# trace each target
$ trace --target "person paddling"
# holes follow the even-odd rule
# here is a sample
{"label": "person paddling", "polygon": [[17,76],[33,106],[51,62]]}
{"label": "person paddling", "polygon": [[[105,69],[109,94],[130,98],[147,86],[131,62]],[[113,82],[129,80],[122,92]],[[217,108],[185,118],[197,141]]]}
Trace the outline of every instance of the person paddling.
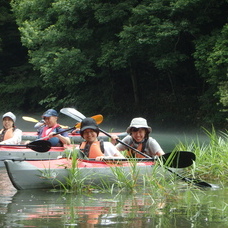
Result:
{"label": "person paddling", "polygon": [[94,119],[90,118],[84,118],[81,123],[80,134],[85,141],[80,144],[79,148],[80,150],[83,154],[84,155],[89,158],[93,158],[97,160],[100,160],[114,158],[124,158],[124,157],[115,147],[112,143],[100,141],[98,140],[99,130],[98,126]]}
{"label": "person paddling", "polygon": [[0,130],[0,144],[20,144],[22,140],[22,132],[20,129],[16,128],[15,124],[16,120],[16,116],[11,112],[7,112],[2,116],[3,124],[3,129]]}
{"label": "person paddling", "polygon": [[[156,156],[160,156],[165,154],[161,147],[155,139],[151,137],[149,137],[149,135],[152,131],[151,127],[148,126],[147,121],[147,120],[141,117],[133,118],[129,126],[126,131],[129,135],[126,136],[122,141],[127,144],[144,153],[148,155],[153,158]],[[123,151],[127,150],[127,157],[131,157],[144,158],[144,156],[139,154],[120,143],[119,142],[116,146],[116,147],[119,151]],[[112,135],[111,143],[112,142],[115,146],[116,142],[117,137],[118,138],[116,135]]]}
{"label": "person paddling", "polygon": [[[64,144],[66,145],[70,145],[70,138],[68,137],[68,133],[66,132],[61,133],[64,129],[60,127],[60,126],[57,122],[58,118],[58,114],[56,110],[52,109],[48,109],[42,116],[43,120],[45,121],[45,125],[39,129],[38,134],[38,139],[47,137],[46,140],[50,141],[51,145],[54,147],[63,146]],[[60,134],[55,135],[56,133],[60,133]]]}

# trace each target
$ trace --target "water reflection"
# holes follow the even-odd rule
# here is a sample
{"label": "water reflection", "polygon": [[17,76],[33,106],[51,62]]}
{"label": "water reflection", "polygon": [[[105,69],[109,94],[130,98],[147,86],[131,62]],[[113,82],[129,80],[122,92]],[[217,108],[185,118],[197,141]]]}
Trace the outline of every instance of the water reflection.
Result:
{"label": "water reflection", "polygon": [[181,185],[177,194],[168,194],[168,192],[161,195],[149,191],[136,194],[117,193],[113,195],[105,193],[95,193],[87,195],[64,194],[59,192],[52,192],[45,190],[27,190],[15,191],[13,187],[5,179],[1,186],[1,199],[0,209],[1,213],[0,218],[0,227],[64,227],[68,228],[73,227],[134,227],[153,227],[162,228],[175,227],[179,228],[202,227],[220,227],[226,227],[227,219],[228,192],[226,188],[212,191],[212,190],[189,189]]}

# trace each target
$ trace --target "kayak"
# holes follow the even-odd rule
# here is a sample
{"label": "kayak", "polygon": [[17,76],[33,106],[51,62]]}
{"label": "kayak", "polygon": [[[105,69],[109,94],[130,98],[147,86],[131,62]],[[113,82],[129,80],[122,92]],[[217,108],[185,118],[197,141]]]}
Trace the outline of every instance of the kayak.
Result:
{"label": "kayak", "polygon": [[[73,178],[76,178],[82,180],[84,185],[91,185],[95,186],[104,183],[113,183],[117,180],[116,169],[122,170],[127,178],[131,178],[133,170],[137,170],[138,178],[142,180],[146,174],[153,175],[153,168],[155,167],[159,169],[163,168],[159,166],[155,166],[155,162],[150,159],[134,159],[134,162],[132,162],[127,159],[118,159],[118,161],[111,160],[109,161],[95,161],[94,159],[86,160],[82,160],[78,159],[76,163],[76,168],[72,170],[72,160],[65,158],[59,158],[61,159],[51,160],[36,161],[28,160],[23,161],[9,160],[5,160],[4,162],[10,179],[14,187],[19,190],[24,189],[47,189],[60,188],[62,184],[66,186],[67,182],[72,174],[73,170],[76,172],[73,174],[77,176]],[[165,174],[161,172],[156,169],[156,176],[158,172],[159,174],[163,175]]]}
{"label": "kayak", "polygon": [[28,147],[27,149],[25,144],[23,149],[22,145],[16,145],[12,146],[10,145],[4,146],[6,145],[1,145],[0,148],[0,167],[4,167],[4,160],[15,160],[19,161],[28,160],[45,160],[56,159],[60,156],[63,156],[66,152],[66,148],[62,147],[51,147],[49,151],[45,152],[37,152],[29,148]]}
{"label": "kayak", "polygon": [[[26,140],[32,141],[36,140],[38,136],[37,133],[38,132],[23,132],[22,135],[22,140],[24,141],[28,141]],[[83,141],[83,139],[79,133],[73,134],[69,133],[69,137],[70,137],[72,143],[79,143]],[[120,139],[124,138],[127,134],[126,132],[114,132],[110,134],[112,134],[117,135]],[[104,141],[108,141],[109,139],[109,137],[105,134],[101,132],[99,134],[99,139],[103,139]]]}

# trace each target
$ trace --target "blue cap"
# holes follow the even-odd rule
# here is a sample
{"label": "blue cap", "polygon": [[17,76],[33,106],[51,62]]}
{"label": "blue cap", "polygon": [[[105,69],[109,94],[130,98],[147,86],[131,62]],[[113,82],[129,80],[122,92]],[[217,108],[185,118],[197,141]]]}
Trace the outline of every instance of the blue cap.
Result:
{"label": "blue cap", "polygon": [[49,109],[45,112],[44,113],[42,116],[43,117],[49,117],[54,116],[58,116],[58,114],[56,110],[52,109]]}

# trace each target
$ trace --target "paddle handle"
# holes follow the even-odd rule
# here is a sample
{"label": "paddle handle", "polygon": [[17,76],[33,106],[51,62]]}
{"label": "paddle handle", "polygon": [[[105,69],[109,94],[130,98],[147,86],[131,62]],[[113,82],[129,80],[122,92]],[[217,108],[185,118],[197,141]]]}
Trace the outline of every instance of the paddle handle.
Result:
{"label": "paddle handle", "polygon": [[[147,158],[153,158],[148,155],[144,153],[143,153],[135,148],[127,144],[119,139],[116,139],[116,141],[133,150],[143,156]],[[107,132],[99,128],[100,131],[106,135],[111,138],[112,136]]]}
{"label": "paddle handle", "polygon": [[[60,132],[58,132],[54,134],[53,135],[53,136],[64,133],[65,132],[76,129],[75,125],[74,127],[70,128],[67,129]],[[37,139],[40,140],[44,140],[50,137],[48,136],[46,136],[42,138]]]}

